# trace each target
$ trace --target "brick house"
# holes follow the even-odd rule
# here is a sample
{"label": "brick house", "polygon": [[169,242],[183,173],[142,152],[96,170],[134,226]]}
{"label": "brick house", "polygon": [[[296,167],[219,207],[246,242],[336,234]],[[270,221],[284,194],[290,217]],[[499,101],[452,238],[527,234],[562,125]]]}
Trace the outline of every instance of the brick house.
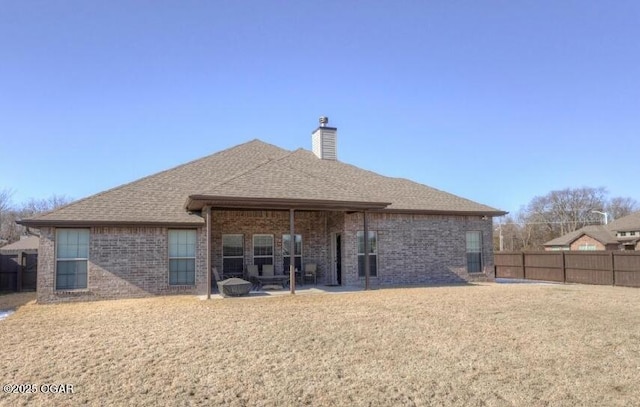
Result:
{"label": "brick house", "polygon": [[40,229],[38,301],[47,302],[138,297],[163,294],[207,294],[210,289],[210,271],[214,266],[225,276],[242,276],[249,264],[273,264],[276,273],[288,273],[292,252],[296,269],[309,262],[318,264],[318,284],[361,286],[366,283],[372,286],[450,283],[493,278],[492,218],[505,212],[405,179],[387,177],[338,161],[336,154],[336,130],[324,119],[312,135],[312,151],[302,149],[288,151],[257,139],[75,202],[51,212],[19,222],[24,225]]}
{"label": "brick house", "polygon": [[544,243],[545,250],[549,251],[554,250],[640,250],[640,212],[636,212],[604,225],[590,225],[564,235],[550,241]]}

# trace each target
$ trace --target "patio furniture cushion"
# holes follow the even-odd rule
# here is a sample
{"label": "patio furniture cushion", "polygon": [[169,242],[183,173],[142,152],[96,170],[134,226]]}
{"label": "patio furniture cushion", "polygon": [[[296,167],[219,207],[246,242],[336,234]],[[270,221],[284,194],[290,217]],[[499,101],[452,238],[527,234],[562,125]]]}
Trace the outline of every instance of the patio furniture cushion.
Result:
{"label": "patio furniture cushion", "polygon": [[253,285],[251,282],[238,278],[232,278],[217,282],[219,291],[222,296],[240,296],[247,295],[250,291]]}
{"label": "patio furniture cushion", "polygon": [[274,266],[270,264],[264,264],[262,267],[262,276],[274,276]]}
{"label": "patio furniture cushion", "polygon": [[303,277],[303,281],[307,279],[313,279],[315,285],[316,284],[317,286],[317,265],[314,263],[306,263],[304,267]]}

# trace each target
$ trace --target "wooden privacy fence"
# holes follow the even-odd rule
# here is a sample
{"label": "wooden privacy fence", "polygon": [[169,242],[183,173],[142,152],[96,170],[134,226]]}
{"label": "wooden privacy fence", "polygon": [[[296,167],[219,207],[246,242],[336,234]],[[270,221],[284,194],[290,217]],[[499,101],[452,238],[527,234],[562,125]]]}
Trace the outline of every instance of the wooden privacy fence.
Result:
{"label": "wooden privacy fence", "polygon": [[37,268],[37,254],[21,252],[13,254],[0,254],[0,292],[13,291],[19,292],[22,291],[31,291],[36,290]]}
{"label": "wooden privacy fence", "polygon": [[495,278],[503,278],[537,280],[572,283],[640,287],[640,252],[626,251],[592,251],[588,252],[572,251],[549,251],[545,252],[494,252]]}

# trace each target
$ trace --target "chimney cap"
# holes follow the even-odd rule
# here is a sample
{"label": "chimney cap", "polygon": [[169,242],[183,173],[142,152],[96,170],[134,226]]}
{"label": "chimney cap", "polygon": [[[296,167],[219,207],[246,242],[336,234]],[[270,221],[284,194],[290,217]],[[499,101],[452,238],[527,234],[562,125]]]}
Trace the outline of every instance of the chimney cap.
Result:
{"label": "chimney cap", "polygon": [[326,116],[321,116],[319,119],[320,127],[326,127],[329,121],[329,118]]}

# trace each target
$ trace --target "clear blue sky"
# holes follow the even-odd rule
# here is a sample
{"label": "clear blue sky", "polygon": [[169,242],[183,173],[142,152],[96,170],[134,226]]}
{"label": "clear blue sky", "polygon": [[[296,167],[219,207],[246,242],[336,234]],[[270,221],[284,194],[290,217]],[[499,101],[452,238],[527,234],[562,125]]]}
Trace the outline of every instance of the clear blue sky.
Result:
{"label": "clear blue sky", "polygon": [[81,198],[256,138],[288,149],[311,148],[311,134],[320,115],[330,116],[330,124],[338,127],[338,157],[342,161],[391,176],[404,177],[511,212],[550,190],[582,186],[607,187],[612,195],[640,199],[638,184],[640,141],[640,1],[322,1],[62,1],[0,0],[0,187],[14,190],[13,202],[59,194]]}

